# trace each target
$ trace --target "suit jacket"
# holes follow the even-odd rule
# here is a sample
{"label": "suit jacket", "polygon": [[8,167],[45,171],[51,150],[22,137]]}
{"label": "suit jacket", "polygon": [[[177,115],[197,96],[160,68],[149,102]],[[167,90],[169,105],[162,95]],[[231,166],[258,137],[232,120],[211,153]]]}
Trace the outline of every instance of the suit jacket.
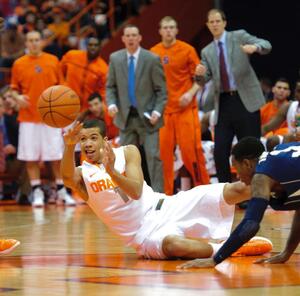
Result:
{"label": "suit jacket", "polygon": [[[137,102],[137,110],[139,115],[148,131],[155,131],[163,125],[163,113],[167,98],[165,76],[159,57],[153,54],[149,51],[141,48],[137,62],[135,73],[135,80],[136,84],[135,91]],[[125,48],[111,54],[110,58],[108,78],[106,86],[106,98],[108,106],[112,104],[117,105],[119,111],[115,116],[114,121],[115,125],[121,129],[125,129],[130,109],[130,102],[128,94],[128,69],[127,52]],[[152,126],[144,116],[144,112],[148,112],[151,113],[154,109],[162,115],[156,125]]]}
{"label": "suit jacket", "polygon": [[[246,44],[253,44],[259,46],[260,50],[259,51],[260,54],[268,54],[271,50],[271,45],[267,40],[261,39],[251,35],[244,30],[240,30],[236,31],[226,32],[226,42],[228,59],[227,60],[230,65],[240,98],[245,107],[249,112],[253,112],[259,110],[261,106],[266,102],[259,82],[249,60],[249,56],[241,50],[240,46]],[[201,63],[206,66],[207,72],[204,77],[205,82],[211,79],[213,80],[212,90],[214,97],[214,106],[216,111],[215,118],[215,125],[217,122],[219,107],[219,99],[221,87],[218,55],[216,46],[214,40],[201,51]]]}

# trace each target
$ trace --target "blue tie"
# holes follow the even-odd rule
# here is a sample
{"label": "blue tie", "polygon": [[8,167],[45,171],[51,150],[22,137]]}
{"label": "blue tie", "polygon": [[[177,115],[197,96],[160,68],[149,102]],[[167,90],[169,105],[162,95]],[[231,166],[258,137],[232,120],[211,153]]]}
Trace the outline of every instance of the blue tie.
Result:
{"label": "blue tie", "polygon": [[134,56],[130,56],[129,60],[128,73],[128,95],[130,100],[131,106],[136,107],[137,103],[136,105],[135,88],[135,73]]}

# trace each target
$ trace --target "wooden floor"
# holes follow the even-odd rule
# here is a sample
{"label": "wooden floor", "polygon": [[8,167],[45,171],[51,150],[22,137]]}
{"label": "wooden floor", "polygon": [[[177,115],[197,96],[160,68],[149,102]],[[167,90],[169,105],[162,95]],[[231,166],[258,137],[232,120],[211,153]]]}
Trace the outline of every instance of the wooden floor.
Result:
{"label": "wooden floor", "polygon": [[[86,205],[81,205],[74,208],[66,208],[52,205],[42,209],[33,209],[29,206],[18,206],[10,204],[0,205],[0,236],[16,238],[21,241],[21,245],[12,254],[0,257],[0,295],[24,295],[28,296],[41,295],[84,295],[88,296],[95,295],[147,296],[161,295],[165,296],[174,295],[237,295],[241,296],[254,295],[300,295],[300,255],[295,254],[288,263],[277,265],[257,265],[252,263],[257,257],[232,258],[225,261],[214,269],[177,271],[176,266],[183,261],[164,261],[138,260],[133,250],[123,247],[118,238],[109,233],[107,229],[95,216]],[[275,253],[282,249],[289,232],[292,213],[267,211],[259,234],[268,237],[273,241]],[[243,214],[243,210],[237,210],[236,221],[240,219]]]}

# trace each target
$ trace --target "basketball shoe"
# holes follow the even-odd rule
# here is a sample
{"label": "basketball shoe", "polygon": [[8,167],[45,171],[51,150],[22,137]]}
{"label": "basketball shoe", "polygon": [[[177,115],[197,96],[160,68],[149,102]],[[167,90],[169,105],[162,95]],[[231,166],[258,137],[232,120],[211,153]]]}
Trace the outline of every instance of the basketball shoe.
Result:
{"label": "basketball shoe", "polygon": [[19,245],[20,245],[20,242],[14,239],[0,239],[0,255],[8,254],[9,253],[13,250]]}
{"label": "basketball shoe", "polygon": [[32,206],[35,207],[40,207],[44,206],[44,193],[42,189],[41,188],[37,188],[33,191],[32,196]]}
{"label": "basketball shoe", "polygon": [[61,188],[61,189],[57,191],[58,200],[63,201],[66,206],[76,206],[76,202],[72,197],[67,191],[65,187]]}
{"label": "basketball shoe", "polygon": [[233,252],[232,256],[252,256],[261,255],[271,251],[273,247],[273,246],[272,242],[268,239],[263,237],[257,236],[255,236],[246,243],[241,247],[234,253]]}

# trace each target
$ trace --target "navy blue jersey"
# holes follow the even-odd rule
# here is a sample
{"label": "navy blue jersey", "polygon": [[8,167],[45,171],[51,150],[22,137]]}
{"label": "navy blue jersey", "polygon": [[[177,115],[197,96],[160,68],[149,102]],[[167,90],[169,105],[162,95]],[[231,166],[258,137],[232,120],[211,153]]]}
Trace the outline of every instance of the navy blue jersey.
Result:
{"label": "navy blue jersey", "polygon": [[[256,173],[263,174],[268,176],[279,183],[283,190],[280,195],[274,196],[276,200],[280,201],[281,204],[290,205],[294,204],[295,205],[300,206],[300,143],[296,142],[288,143],[277,145],[273,151],[269,152],[264,152],[261,156],[259,160],[258,164],[256,168]],[[272,205],[272,201],[270,204]]]}

